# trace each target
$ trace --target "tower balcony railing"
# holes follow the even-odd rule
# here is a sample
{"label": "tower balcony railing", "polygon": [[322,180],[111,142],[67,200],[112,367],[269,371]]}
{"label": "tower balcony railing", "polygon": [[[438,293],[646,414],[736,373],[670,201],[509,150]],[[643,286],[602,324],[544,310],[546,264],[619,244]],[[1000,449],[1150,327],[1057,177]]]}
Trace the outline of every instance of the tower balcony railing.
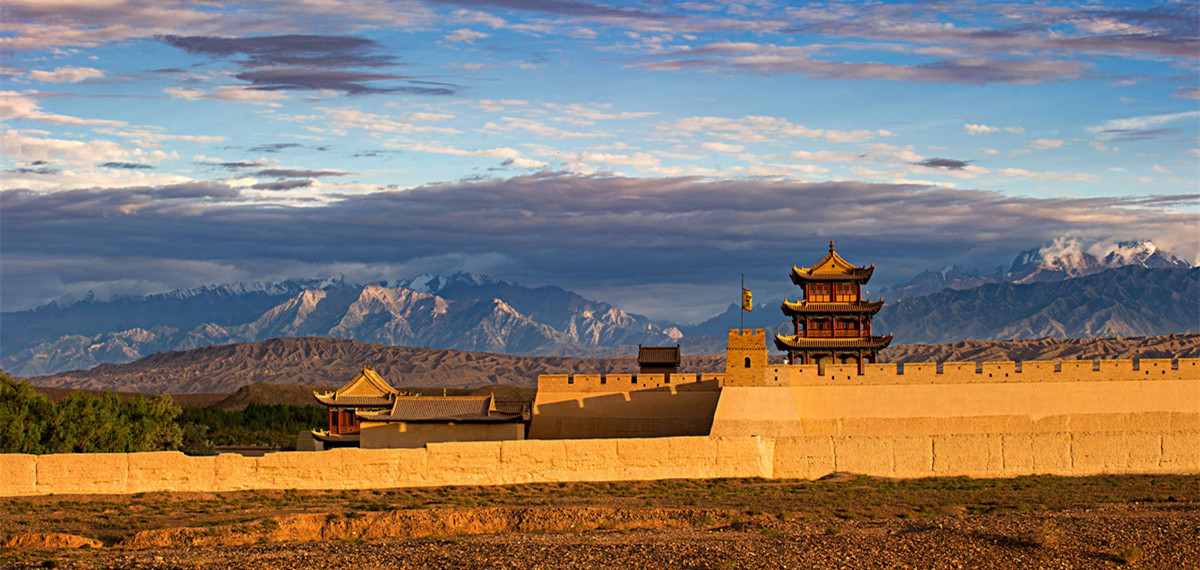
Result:
{"label": "tower balcony railing", "polygon": [[812,329],[807,331],[801,330],[801,336],[808,338],[856,338],[864,336],[864,332],[857,329],[838,329],[834,330],[824,329]]}

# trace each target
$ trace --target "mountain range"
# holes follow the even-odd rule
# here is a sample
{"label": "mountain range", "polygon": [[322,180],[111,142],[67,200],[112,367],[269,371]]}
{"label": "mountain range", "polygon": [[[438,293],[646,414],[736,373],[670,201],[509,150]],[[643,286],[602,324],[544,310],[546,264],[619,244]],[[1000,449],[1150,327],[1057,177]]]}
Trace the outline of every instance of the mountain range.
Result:
{"label": "mountain range", "polygon": [[[176,394],[229,393],[251,386],[276,385],[340,386],[369,364],[394,386],[408,390],[421,387],[470,388],[490,386],[535,387],[538,374],[629,373],[637,370],[635,357],[628,355],[593,359],[549,356],[523,356],[438,349],[401,347],[343,339],[306,337],[273,339],[264,341],[159,353],[125,364],[104,364],[88,370],[78,370],[30,379],[41,388],[108,390],[134,392],[166,392]],[[892,346],[879,355],[884,362],[1004,361],[1015,360],[1200,357],[1200,335],[1169,335],[1157,337],[1106,339],[1043,339],[1012,341],[966,341],[949,344]],[[680,371],[684,373],[722,372],[725,365],[724,354],[684,354]],[[313,404],[310,390],[294,389],[287,403]]]}
{"label": "mountain range", "polygon": [[[529,355],[597,357],[636,353],[636,346],[680,344],[686,353],[722,353],[727,329],[741,317],[738,305],[706,321],[688,326],[657,322],[555,286],[530,287],[472,274],[458,273],[450,275],[425,275],[395,283],[351,284],[339,279],[211,286],[140,297],[120,297],[103,301],[89,298],[0,315],[0,368],[23,378],[111,363],[128,362],[153,353],[291,337],[330,337],[393,345]],[[1200,327],[1200,273],[1148,241],[1119,244],[1100,257],[1083,251],[1077,242],[1059,241],[1045,249],[1022,252],[1003,275],[966,287],[942,287],[938,292],[889,300],[876,318],[875,331],[896,333],[896,343],[937,343],[963,340],[1054,337],[1141,336],[1194,332]],[[762,304],[746,315],[746,326],[781,332],[788,326],[776,306]]]}
{"label": "mountain range", "polygon": [[879,290],[889,299],[929,295],[945,289],[965,290],[993,283],[1027,283],[1059,281],[1087,276],[1113,269],[1132,266],[1153,269],[1187,269],[1192,265],[1148,240],[1135,240],[1115,242],[1100,242],[1086,247],[1079,239],[1065,236],[1057,239],[1050,245],[1019,252],[1009,265],[995,268],[990,274],[985,275],[979,270],[956,265],[947,266],[937,271],[923,271],[906,283]]}

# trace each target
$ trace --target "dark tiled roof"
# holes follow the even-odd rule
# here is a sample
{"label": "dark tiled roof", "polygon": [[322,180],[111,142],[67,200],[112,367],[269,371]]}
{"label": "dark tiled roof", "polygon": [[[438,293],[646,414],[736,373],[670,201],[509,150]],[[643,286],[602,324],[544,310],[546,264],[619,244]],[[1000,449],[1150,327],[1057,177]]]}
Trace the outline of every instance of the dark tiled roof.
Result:
{"label": "dark tiled roof", "polygon": [[681,359],[679,346],[655,346],[651,347],[639,345],[638,362],[639,366],[651,365],[668,366],[679,366]]}
{"label": "dark tiled roof", "polygon": [[812,349],[881,349],[887,347],[893,339],[893,335],[852,338],[807,338],[796,336],[788,336],[776,335],[775,340],[776,347],[781,350]]}
{"label": "dark tiled roof", "polygon": [[321,403],[328,406],[356,406],[387,407],[392,405],[392,398],[388,396],[349,396],[325,393],[327,394],[315,394],[316,399]]}
{"label": "dark tiled roof", "polygon": [[879,311],[883,305],[883,301],[869,302],[865,301],[851,302],[816,302],[802,301],[792,302],[785,299],[782,304],[781,309],[785,315],[802,314],[811,314],[846,313],[855,314],[868,313],[873,314]]}
{"label": "dark tiled roof", "polygon": [[441,422],[503,422],[521,420],[521,414],[509,414],[495,411],[490,395],[485,397],[398,397],[389,412],[360,412],[356,414],[361,420],[374,421]]}

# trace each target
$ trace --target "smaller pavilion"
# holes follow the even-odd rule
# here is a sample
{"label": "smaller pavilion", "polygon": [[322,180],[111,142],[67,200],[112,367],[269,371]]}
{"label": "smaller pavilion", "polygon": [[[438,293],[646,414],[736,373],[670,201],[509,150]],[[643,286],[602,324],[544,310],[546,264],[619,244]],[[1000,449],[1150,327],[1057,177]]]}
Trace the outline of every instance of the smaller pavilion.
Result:
{"label": "smaller pavilion", "polygon": [[327,430],[312,430],[313,437],[324,443],[325,448],[359,446],[361,428],[357,413],[364,412],[383,411],[391,407],[400,392],[391,386],[371,366],[365,366],[361,372],[335,392],[313,393],[317,401],[329,409],[329,422]]}

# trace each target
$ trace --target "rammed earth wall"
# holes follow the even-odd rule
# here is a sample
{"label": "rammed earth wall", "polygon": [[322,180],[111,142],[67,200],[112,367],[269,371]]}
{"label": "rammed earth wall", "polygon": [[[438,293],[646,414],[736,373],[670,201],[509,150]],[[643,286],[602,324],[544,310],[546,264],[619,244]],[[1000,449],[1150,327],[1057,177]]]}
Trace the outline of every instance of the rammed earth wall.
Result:
{"label": "rammed earth wall", "polygon": [[1002,477],[1030,474],[1086,475],[1101,473],[1200,473],[1200,429],[1169,432],[1050,433],[1010,435],[743,437],[699,437],[436,443],[425,448],[384,450],[341,449],[319,452],[281,452],[255,458],[227,454],[214,457],[189,457],[177,452],[116,454],[0,455],[0,496],[68,494],[121,494],[163,491],[213,492],[261,489],[347,489],[463,485],[493,485],[538,482],[636,480],[733,477],[816,478],[838,470],[887,477],[959,476]]}
{"label": "rammed earth wall", "polygon": [[331,489],[727,477],[816,478],[839,470],[886,477],[960,476],[1003,477],[1031,474],[1086,475],[1102,473],[1200,473],[1200,359],[1129,361],[1033,362],[979,363],[915,364],[868,366],[860,376],[855,367],[828,366],[821,375],[815,366],[761,366],[738,385],[729,385],[723,375],[587,375],[542,377],[529,436],[538,439],[480,442],[432,443],[424,448],[275,453],[256,458],[238,456],[188,457],[176,452],[120,454],[0,455],[0,496],[87,493],[113,494],[158,491],[222,491],[256,489]]}

